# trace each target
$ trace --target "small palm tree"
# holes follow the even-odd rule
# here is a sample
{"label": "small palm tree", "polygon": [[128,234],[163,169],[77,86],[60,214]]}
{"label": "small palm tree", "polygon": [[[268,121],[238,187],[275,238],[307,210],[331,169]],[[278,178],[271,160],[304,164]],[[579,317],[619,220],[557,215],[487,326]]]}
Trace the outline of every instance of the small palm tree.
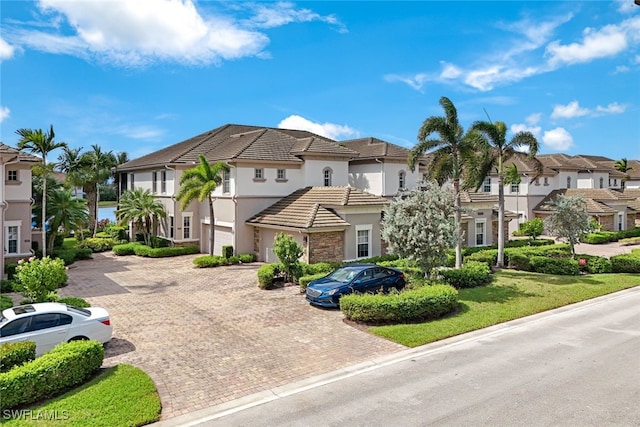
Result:
{"label": "small palm tree", "polygon": [[48,172],[46,156],[51,152],[59,148],[65,147],[67,143],[61,142],[56,142],[54,130],[52,125],[50,125],[50,130],[44,133],[42,129],[35,130],[22,128],[15,132],[21,137],[16,147],[20,150],[26,149],[33,153],[41,156],[43,165],[42,172],[42,181],[43,185],[42,198],[42,217],[43,257],[46,257],[46,251],[47,247],[46,240],[46,221],[47,223],[46,208],[47,191],[46,187]]}
{"label": "small palm tree", "polygon": [[623,158],[615,162],[614,166],[616,170],[624,174],[625,174],[621,180],[621,185],[623,189],[625,185],[625,183],[630,177],[631,176],[627,173],[632,170],[634,169],[628,165],[628,161],[627,158]]}
{"label": "small palm tree", "polygon": [[210,218],[210,235],[209,254],[213,255],[214,248],[215,230],[214,209],[212,193],[222,181],[222,174],[229,171],[229,166],[223,162],[218,162],[213,165],[209,164],[204,155],[199,155],[200,164],[193,168],[186,170],[182,175],[180,181],[180,189],[176,197],[181,203],[181,210],[184,210],[192,201],[196,199],[201,202],[208,200]]}
{"label": "small palm tree", "polygon": [[[457,111],[453,103],[447,97],[442,97],[439,102],[445,111],[445,116],[431,116],[425,120],[418,134],[418,144],[411,150],[408,160],[409,167],[413,172],[420,157],[431,150],[433,156],[427,168],[427,178],[436,181],[441,185],[448,180],[452,180],[454,191],[455,222],[456,228],[456,246],[455,267],[460,269],[462,258],[461,202],[460,197],[461,186],[465,186],[461,181],[467,165],[471,162],[477,148],[473,133],[465,133],[458,120]],[[431,137],[435,134],[436,138]]]}
{"label": "small palm tree", "polygon": [[76,228],[80,224],[86,223],[89,215],[85,200],[74,197],[71,189],[57,189],[51,196],[48,205],[48,209],[50,212],[50,217],[49,221],[51,230],[49,244],[49,250],[53,252],[54,240],[60,229],[66,232]]}
{"label": "small palm tree", "polygon": [[505,185],[517,184],[516,197],[516,209],[518,212],[518,228],[520,223],[519,220],[520,216],[519,211],[519,191],[520,187],[519,186],[522,180],[519,172],[515,164],[510,164],[506,169],[504,181]]}
{"label": "small palm tree", "polygon": [[140,230],[143,234],[145,244],[151,246],[151,236],[154,226],[161,219],[166,218],[166,212],[163,205],[157,200],[154,197],[149,190],[138,189],[124,192],[121,198],[119,207],[115,212],[115,214],[121,224],[133,223],[136,228]]}

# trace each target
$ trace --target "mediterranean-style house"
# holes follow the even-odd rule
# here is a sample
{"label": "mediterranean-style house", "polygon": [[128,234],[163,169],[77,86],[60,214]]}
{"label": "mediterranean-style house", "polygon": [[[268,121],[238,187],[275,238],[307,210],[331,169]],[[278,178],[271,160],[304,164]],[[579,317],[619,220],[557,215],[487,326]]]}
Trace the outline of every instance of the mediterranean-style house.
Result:
{"label": "mediterranean-style house", "polygon": [[[235,253],[255,253],[260,261],[274,262],[273,241],[277,232],[285,232],[293,236],[304,249],[304,259],[309,262],[350,260],[385,254],[386,248],[380,237],[380,225],[383,207],[394,196],[421,183],[429,157],[422,158],[414,172],[407,167],[408,149],[374,138],[363,138],[339,142],[305,131],[233,124],[227,124],[119,166],[121,191],[137,188],[147,189],[163,204],[168,215],[166,227],[158,232],[175,244],[197,244],[202,252],[208,252],[210,226],[215,226],[215,253],[220,255],[223,245],[233,245]],[[603,157],[553,154],[538,156],[543,166],[542,173],[537,175],[535,165],[523,155],[516,155],[510,162],[516,165],[522,177],[522,184],[505,186],[505,237],[517,229],[520,222],[545,213],[535,208],[555,190],[607,188],[622,193],[624,175],[613,168],[613,160]],[[495,174],[488,177],[478,191],[462,192],[464,243],[470,246],[492,245],[497,239],[498,180]],[[182,212],[176,199],[182,172],[197,165],[200,153],[211,163],[222,161],[230,165],[230,171],[223,176],[222,184],[213,193],[216,218],[210,218],[207,204],[194,201]],[[630,227],[636,212],[634,198],[621,196],[628,209],[623,209],[623,228]],[[632,174],[625,190],[630,191],[635,181]]]}
{"label": "mediterranean-style house", "polygon": [[0,202],[1,206],[0,225],[0,237],[3,244],[3,250],[0,256],[0,271],[4,275],[5,264],[32,255],[31,249],[34,241],[40,245],[42,241],[41,230],[31,230],[32,218],[31,214],[32,196],[32,181],[31,166],[41,161],[38,157],[24,153],[0,142],[0,175],[4,178],[0,179]]}

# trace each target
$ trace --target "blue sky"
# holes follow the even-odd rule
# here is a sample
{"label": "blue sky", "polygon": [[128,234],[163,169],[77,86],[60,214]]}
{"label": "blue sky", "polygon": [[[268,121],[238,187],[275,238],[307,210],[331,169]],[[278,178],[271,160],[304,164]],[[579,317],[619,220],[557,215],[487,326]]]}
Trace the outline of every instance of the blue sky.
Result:
{"label": "blue sky", "polygon": [[640,159],[640,8],[630,0],[611,1],[441,2],[221,2],[181,0],[1,1],[0,60],[0,139],[6,144],[17,145],[16,128],[55,128],[57,139],[86,150],[96,143],[105,150],[127,151],[132,159],[227,123],[306,129],[340,140],[372,136],[411,148],[423,119],[443,112],[437,101],[445,95],[455,103],[463,126],[488,118],[506,122],[512,131],[529,130],[540,140],[540,153],[592,154]]}

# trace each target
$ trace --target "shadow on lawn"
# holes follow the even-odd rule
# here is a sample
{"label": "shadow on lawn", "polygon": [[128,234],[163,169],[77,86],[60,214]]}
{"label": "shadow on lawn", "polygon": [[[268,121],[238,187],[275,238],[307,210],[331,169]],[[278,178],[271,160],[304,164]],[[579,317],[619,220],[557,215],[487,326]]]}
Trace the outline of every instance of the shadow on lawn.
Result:
{"label": "shadow on lawn", "polygon": [[504,270],[500,273],[503,278],[506,277],[517,280],[536,282],[554,285],[574,285],[578,283],[593,285],[602,285],[605,281],[596,274],[588,274],[576,276],[574,275],[556,275],[528,272],[520,270],[514,270],[512,271]]}
{"label": "shadow on lawn", "polygon": [[506,285],[502,286],[490,286],[465,289],[460,291],[460,301],[469,301],[481,303],[505,303],[513,299],[523,297],[532,297],[537,295],[533,293],[529,293],[521,290],[515,285]]}

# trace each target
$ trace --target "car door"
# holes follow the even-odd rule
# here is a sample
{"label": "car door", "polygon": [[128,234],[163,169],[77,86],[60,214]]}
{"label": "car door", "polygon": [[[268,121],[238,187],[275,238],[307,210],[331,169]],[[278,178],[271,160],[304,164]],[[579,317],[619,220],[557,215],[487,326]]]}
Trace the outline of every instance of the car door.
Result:
{"label": "car door", "polygon": [[28,316],[12,320],[3,325],[0,331],[0,343],[11,343],[27,341],[29,340],[29,335],[28,331],[31,321],[32,316]]}
{"label": "car door", "polygon": [[72,317],[66,314],[54,313],[44,313],[34,315],[31,323],[29,329],[30,340],[36,341],[36,352],[38,356],[50,350],[58,344],[66,341],[68,329],[72,321]]}
{"label": "car door", "polygon": [[391,287],[392,278],[389,274],[387,269],[379,267],[374,270],[375,287],[376,291],[380,289],[386,291]]}
{"label": "car door", "polygon": [[365,292],[370,292],[375,290],[376,286],[376,280],[374,276],[374,270],[376,269],[367,269],[362,272],[362,291]]}

